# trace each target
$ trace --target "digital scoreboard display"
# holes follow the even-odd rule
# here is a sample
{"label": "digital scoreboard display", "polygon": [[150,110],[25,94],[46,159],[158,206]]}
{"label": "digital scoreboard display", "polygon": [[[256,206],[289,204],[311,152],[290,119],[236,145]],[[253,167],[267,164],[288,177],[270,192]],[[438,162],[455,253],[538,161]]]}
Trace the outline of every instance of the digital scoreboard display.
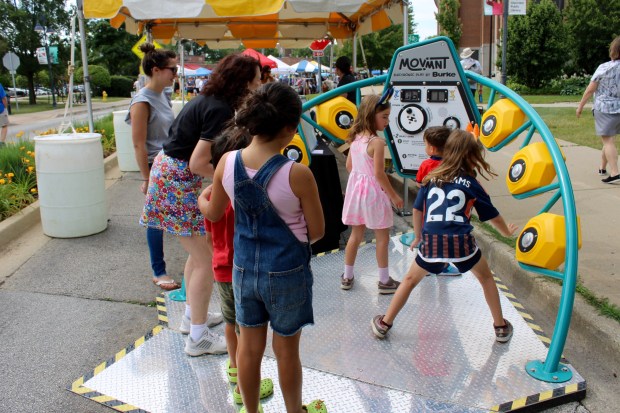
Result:
{"label": "digital scoreboard display", "polygon": [[410,102],[421,102],[421,90],[419,89],[402,89],[400,93],[400,101],[403,102],[409,103]]}
{"label": "digital scoreboard display", "polygon": [[427,90],[427,102],[432,103],[443,103],[448,102],[448,90],[446,89],[431,89]]}

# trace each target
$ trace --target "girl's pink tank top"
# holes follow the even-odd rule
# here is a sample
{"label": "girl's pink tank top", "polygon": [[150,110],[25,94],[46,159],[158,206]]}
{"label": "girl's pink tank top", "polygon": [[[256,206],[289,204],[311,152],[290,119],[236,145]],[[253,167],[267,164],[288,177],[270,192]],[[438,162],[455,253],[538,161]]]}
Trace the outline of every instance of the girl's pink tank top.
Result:
{"label": "girl's pink tank top", "polygon": [[[277,171],[272,177],[267,186],[267,193],[278,214],[288,226],[297,238],[302,242],[308,242],[307,226],[299,198],[293,192],[290,186],[290,182],[289,177],[293,162],[288,162]],[[237,155],[237,151],[231,151],[227,157],[224,171],[223,182],[224,188],[229,197],[234,209],[234,163]],[[258,171],[245,167],[248,177],[253,178]]]}

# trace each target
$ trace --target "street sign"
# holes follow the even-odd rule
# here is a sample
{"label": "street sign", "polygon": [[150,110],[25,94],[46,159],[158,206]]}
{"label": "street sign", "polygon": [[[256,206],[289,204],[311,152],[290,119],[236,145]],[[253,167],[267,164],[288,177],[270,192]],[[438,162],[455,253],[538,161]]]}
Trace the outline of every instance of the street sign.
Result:
{"label": "street sign", "polygon": [[419,42],[420,38],[418,34],[409,34],[408,37],[408,43],[411,44]]}
{"label": "street sign", "polygon": [[508,14],[511,15],[526,15],[526,0],[511,0],[508,4],[509,9],[508,10]]}
{"label": "street sign", "polygon": [[45,47],[40,47],[36,49],[36,56],[38,60],[39,64],[46,65],[47,65],[48,61],[47,53]]}
{"label": "street sign", "polygon": [[[141,59],[144,57],[144,53],[139,49],[142,44],[147,42],[147,38],[146,35],[143,35],[138,42],[135,43],[131,50],[135,54]],[[156,42],[154,41],[153,40],[153,44],[156,49],[158,49],[162,48],[162,46]]]}
{"label": "street sign", "polygon": [[324,51],[322,50],[314,50],[312,51],[313,57],[323,57],[324,55]]}
{"label": "street sign", "polygon": [[316,51],[324,51],[325,48],[330,44],[330,40],[326,39],[319,39],[321,40],[316,40],[311,43],[309,47],[313,52]]}
{"label": "street sign", "polygon": [[10,71],[16,71],[20,64],[20,60],[18,56],[14,53],[12,52],[7,52],[3,57],[3,63],[4,67]]}

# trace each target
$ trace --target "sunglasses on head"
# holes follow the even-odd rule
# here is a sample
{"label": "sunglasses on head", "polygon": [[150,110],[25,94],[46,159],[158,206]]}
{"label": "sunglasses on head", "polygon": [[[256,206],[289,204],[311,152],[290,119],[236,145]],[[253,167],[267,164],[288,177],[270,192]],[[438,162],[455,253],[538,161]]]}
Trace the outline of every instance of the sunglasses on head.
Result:
{"label": "sunglasses on head", "polygon": [[375,109],[389,102],[394,92],[394,88],[390,87],[383,93],[378,102],[376,105]]}

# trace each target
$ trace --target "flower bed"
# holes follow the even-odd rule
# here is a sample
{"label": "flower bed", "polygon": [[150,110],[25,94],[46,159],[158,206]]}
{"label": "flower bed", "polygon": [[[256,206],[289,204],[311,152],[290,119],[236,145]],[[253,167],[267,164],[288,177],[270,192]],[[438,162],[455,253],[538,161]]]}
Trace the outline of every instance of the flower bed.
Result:
{"label": "flower bed", "polygon": [[[26,140],[0,147],[0,222],[9,217],[37,200],[37,187],[34,142]],[[112,114],[95,122],[95,133],[101,133],[104,158],[116,152]],[[43,132],[36,132],[37,136],[54,134],[58,133],[56,129],[50,129]],[[89,132],[87,126],[76,127],[76,132],[81,133]],[[25,133],[19,132],[15,137],[22,138]]]}

